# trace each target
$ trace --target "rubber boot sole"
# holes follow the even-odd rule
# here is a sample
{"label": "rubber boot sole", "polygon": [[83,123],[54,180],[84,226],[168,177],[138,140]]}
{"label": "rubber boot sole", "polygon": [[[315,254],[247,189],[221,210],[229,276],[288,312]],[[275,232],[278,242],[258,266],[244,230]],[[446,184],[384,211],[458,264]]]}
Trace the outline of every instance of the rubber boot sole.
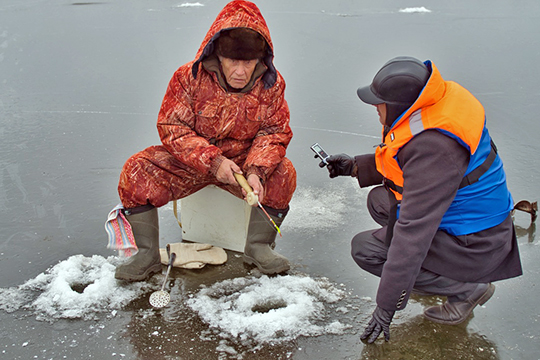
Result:
{"label": "rubber boot sole", "polygon": [[139,275],[135,275],[127,273],[117,272],[115,274],[115,278],[119,280],[123,280],[133,282],[139,281],[143,281],[147,279],[156,273],[161,272],[162,268],[162,267],[161,263],[160,263],[150,266],[143,274]]}
{"label": "rubber boot sole", "polygon": [[266,269],[255,259],[244,254],[243,257],[243,261],[249,265],[254,265],[264,274],[268,275],[277,274],[290,270],[290,266],[289,264],[283,265],[277,268],[270,269]]}

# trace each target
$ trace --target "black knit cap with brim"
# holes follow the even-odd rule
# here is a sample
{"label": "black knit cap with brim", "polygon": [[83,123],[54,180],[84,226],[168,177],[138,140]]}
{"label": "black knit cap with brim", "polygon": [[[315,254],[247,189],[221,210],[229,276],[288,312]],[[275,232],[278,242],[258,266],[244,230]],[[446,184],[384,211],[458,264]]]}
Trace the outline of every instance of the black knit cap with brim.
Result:
{"label": "black knit cap with brim", "polygon": [[267,43],[263,37],[257,32],[248,28],[236,28],[228,30],[223,30],[215,41],[216,41],[216,54],[228,58],[238,60],[246,60],[261,59],[265,56]]}
{"label": "black knit cap with brim", "polygon": [[357,95],[363,102],[374,105],[385,103],[393,105],[412,105],[419,95],[429,78],[430,72],[424,63],[414,57],[401,56],[392,59],[385,64],[377,73],[369,86],[358,88]]}

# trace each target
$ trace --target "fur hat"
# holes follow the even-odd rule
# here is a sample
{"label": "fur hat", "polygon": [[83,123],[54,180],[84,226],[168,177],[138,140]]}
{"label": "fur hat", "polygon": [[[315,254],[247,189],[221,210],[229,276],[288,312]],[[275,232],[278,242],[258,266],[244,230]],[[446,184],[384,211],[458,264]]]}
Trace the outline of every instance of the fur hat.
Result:
{"label": "fur hat", "polygon": [[227,58],[239,60],[245,60],[260,59],[265,56],[266,44],[267,46],[265,39],[257,32],[248,28],[237,28],[229,30],[224,30],[216,40],[216,54]]}

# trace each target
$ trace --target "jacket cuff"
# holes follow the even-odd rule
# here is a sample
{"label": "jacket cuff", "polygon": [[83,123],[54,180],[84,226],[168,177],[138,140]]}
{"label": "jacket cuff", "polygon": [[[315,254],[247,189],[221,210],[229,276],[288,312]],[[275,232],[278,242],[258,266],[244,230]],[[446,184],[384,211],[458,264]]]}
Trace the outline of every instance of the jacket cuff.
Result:
{"label": "jacket cuff", "polygon": [[249,166],[245,171],[246,175],[246,179],[250,176],[248,175],[254,174],[258,176],[264,184],[265,180],[266,182],[266,177],[264,172],[261,168],[254,166]]}
{"label": "jacket cuff", "polygon": [[359,155],[355,157],[355,161],[357,169],[357,177],[360,187],[366,187],[376,185],[380,185],[383,180],[383,176],[377,171],[375,159],[375,154],[366,154],[364,155]]}
{"label": "jacket cuff", "polygon": [[210,167],[210,174],[215,176],[218,170],[222,163],[226,158],[222,155],[219,155],[211,162]]}

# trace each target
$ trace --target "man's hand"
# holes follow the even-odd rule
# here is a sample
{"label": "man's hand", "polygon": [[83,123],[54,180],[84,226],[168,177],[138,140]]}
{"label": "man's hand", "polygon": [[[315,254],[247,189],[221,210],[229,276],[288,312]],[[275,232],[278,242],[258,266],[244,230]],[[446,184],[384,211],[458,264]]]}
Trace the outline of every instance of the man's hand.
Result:
{"label": "man's hand", "polygon": [[334,178],[338,176],[351,176],[352,171],[355,163],[354,159],[348,155],[344,154],[334,155],[330,156],[327,160],[328,163],[327,168],[328,169],[330,178]]}
{"label": "man's hand", "polygon": [[[259,202],[262,202],[264,197],[264,188],[261,183],[260,179],[257,175],[253,174],[250,174],[247,179],[248,184],[252,187],[254,194],[258,196]],[[245,190],[242,190],[244,197],[246,196]],[[257,204],[252,205],[257,207]]]}
{"label": "man's hand", "polygon": [[368,324],[364,332],[360,337],[361,341],[362,340],[368,339],[368,343],[373,343],[377,339],[381,332],[383,332],[385,337],[386,342],[390,340],[390,332],[389,327],[395,312],[385,310],[377,306],[372,315],[372,318]]}
{"label": "man's hand", "polygon": [[225,158],[221,164],[218,169],[216,173],[216,179],[223,183],[232,185],[237,184],[236,180],[233,174],[233,171],[237,173],[242,174],[242,172],[239,166],[231,160]]}

